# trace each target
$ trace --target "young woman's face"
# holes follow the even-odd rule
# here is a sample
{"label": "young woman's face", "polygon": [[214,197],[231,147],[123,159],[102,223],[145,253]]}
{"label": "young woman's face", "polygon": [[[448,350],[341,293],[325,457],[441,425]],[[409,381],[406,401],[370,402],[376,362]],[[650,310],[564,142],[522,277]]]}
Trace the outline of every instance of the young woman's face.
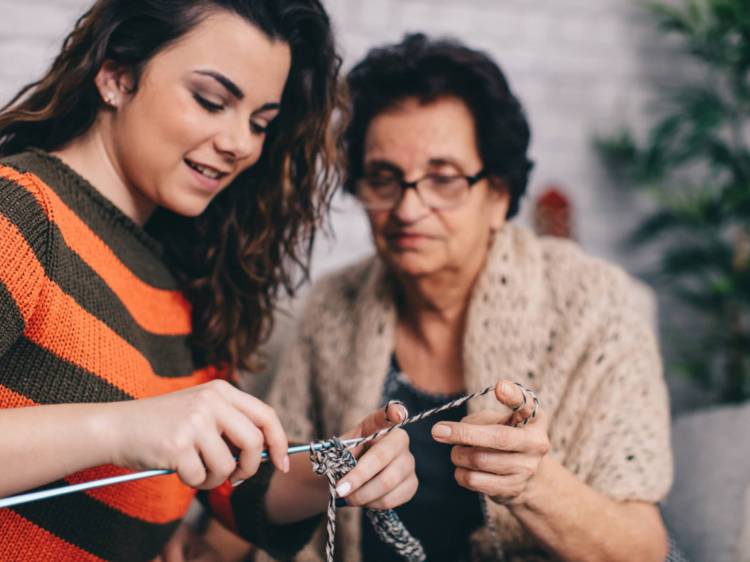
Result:
{"label": "young woman's face", "polygon": [[291,54],[287,44],[269,39],[264,33],[241,17],[228,12],[216,11],[175,44],[153,57],[146,65],[136,92],[127,94],[128,74],[113,78],[97,80],[104,99],[110,93],[116,94],[111,120],[111,148],[117,172],[129,187],[151,203],[185,216],[196,216],[203,212],[211,200],[260,157],[265,137],[265,130],[279,112],[281,99],[291,64]]}

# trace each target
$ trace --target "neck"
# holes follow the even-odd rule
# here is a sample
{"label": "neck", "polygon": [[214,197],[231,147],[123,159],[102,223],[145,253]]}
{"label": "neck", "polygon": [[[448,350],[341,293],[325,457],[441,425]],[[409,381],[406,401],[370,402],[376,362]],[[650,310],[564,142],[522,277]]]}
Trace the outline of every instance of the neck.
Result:
{"label": "neck", "polygon": [[106,117],[100,116],[88,132],[70,142],[54,154],[93,185],[99,192],[136,223],[143,226],[156,208],[155,204],[145,197],[137,188],[127,181],[115,157],[111,144],[106,140],[112,136],[107,134],[111,129],[106,122]]}
{"label": "neck", "polygon": [[401,317],[418,334],[425,336],[429,326],[440,325],[451,330],[462,332],[464,322],[474,285],[484,266],[487,251],[469,263],[463,264],[461,268],[445,270],[434,274],[418,277],[398,276],[401,295],[399,306],[401,310]]}

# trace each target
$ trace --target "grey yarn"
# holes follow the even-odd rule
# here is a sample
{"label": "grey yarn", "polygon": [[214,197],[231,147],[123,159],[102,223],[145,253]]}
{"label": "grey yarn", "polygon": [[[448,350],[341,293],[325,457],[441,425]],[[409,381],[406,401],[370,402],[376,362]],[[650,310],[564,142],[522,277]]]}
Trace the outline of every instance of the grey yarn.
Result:
{"label": "grey yarn", "polygon": [[[314,471],[318,474],[327,476],[329,483],[329,500],[327,510],[327,527],[326,558],[328,562],[334,562],[335,536],[335,516],[336,512],[335,491],[336,482],[347,473],[357,464],[354,457],[338,438],[334,437],[328,441],[320,443],[321,447],[317,449],[313,448],[310,455]],[[420,542],[412,536],[392,509],[384,510],[377,510],[365,509],[367,514],[378,536],[385,542],[391,545],[400,556],[408,562],[423,562],[427,559]]]}
{"label": "grey yarn", "polygon": [[[314,443],[310,455],[314,470],[317,474],[327,476],[329,483],[329,500],[327,510],[327,529],[326,558],[327,562],[334,562],[336,516],[336,483],[356,465],[356,460],[339,438],[335,437],[326,441]],[[376,510],[366,509],[365,511],[380,539],[393,547],[398,554],[408,562],[423,562],[427,559],[420,542],[410,534],[398,517],[394,510]],[[446,410],[457,407],[473,399],[487,394],[493,390],[495,386],[489,386],[481,391],[462,397],[438,407],[420,413],[408,418],[400,423],[380,430],[359,440],[357,445],[371,442],[393,431]],[[495,549],[499,562],[506,559],[494,525],[488,513],[486,497],[482,495],[482,509],[485,521],[494,540]],[[535,393],[519,383],[515,383],[524,392],[524,402],[514,412],[526,405],[528,393],[534,403],[533,412],[514,426],[521,427],[535,419],[540,403]]]}

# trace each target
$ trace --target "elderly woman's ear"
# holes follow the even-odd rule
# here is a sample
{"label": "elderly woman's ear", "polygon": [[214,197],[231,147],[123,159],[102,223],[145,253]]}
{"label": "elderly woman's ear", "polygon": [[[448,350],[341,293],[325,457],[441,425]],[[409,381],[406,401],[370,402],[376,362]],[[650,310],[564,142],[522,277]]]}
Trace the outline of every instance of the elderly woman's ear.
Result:
{"label": "elderly woman's ear", "polygon": [[507,213],[510,202],[510,197],[509,190],[505,182],[499,176],[489,176],[487,181],[489,188],[488,199],[493,208],[490,218],[490,227],[493,232],[499,230],[506,222]]}

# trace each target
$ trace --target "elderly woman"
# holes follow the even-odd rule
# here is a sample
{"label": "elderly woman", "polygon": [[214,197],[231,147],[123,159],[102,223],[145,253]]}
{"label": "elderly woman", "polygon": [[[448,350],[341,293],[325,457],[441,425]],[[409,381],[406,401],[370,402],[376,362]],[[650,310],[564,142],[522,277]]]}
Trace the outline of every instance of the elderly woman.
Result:
{"label": "elderly woman", "polygon": [[[349,174],[347,189],[358,197],[367,213],[378,255],[331,275],[313,287],[297,334],[285,358],[270,398],[292,440],[303,442],[338,434],[379,404],[400,399],[413,414],[490,385],[496,385],[492,395],[407,428],[421,486],[412,501],[396,510],[408,528],[422,541],[429,561],[497,560],[504,556],[512,560],[621,561],[664,561],[669,543],[656,503],[669,491],[672,475],[668,405],[656,341],[648,324],[635,311],[633,282],[619,269],[586,255],[571,242],[541,238],[507,221],[517,214],[531,165],[527,153],[530,132],[524,114],[498,66],[485,55],[458,44],[412,35],[399,44],[373,50],[348,75],[354,109],[347,133]],[[372,500],[366,486],[353,493],[339,490],[350,506],[339,511],[340,559],[384,562],[398,558],[379,541],[358,507]],[[542,405],[533,421],[523,426],[511,409],[534,401],[515,381],[535,392]]]}

